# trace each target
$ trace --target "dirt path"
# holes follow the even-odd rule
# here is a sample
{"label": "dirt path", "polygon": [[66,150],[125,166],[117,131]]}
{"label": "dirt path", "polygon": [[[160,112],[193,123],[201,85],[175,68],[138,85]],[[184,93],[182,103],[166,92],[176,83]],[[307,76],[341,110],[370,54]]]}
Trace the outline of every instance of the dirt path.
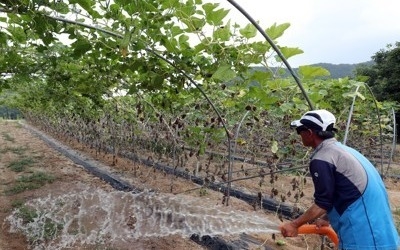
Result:
{"label": "dirt path", "polygon": [[[5,220],[15,209],[20,208],[27,202],[50,194],[58,196],[70,193],[77,193],[89,190],[102,190],[106,192],[115,192],[114,188],[99,178],[90,174],[80,165],[76,164],[70,159],[49,146],[15,121],[0,121],[0,221],[2,221],[0,235],[0,249],[28,249],[33,242],[20,233],[9,233],[10,225]],[[208,190],[206,194],[199,192],[198,186],[188,181],[178,179],[154,171],[127,160],[119,159],[117,166],[110,166],[111,157],[106,155],[97,156],[88,149],[84,148],[80,145],[72,144],[68,146],[79,148],[79,152],[74,150],[69,152],[112,174],[118,175],[124,181],[142,189],[151,189],[161,193],[170,193],[172,187],[176,193],[184,192],[192,189],[197,191],[184,193],[198,199],[205,199],[217,208],[221,206],[222,194]],[[229,245],[241,249],[320,249],[322,240],[319,236],[304,236],[291,239],[284,239],[278,234],[274,235],[266,233],[247,235],[230,235],[220,239],[228,244],[235,242],[240,244]],[[175,235],[164,237],[149,237],[123,242],[109,241],[95,245],[75,244],[73,249],[209,249],[213,249],[212,245],[207,247],[196,243],[187,236]],[[275,222],[280,223],[279,219],[273,214],[267,214],[240,200],[232,198],[230,207],[234,210],[240,212],[252,213],[266,217]],[[393,181],[387,183],[391,200],[395,208],[400,209],[399,184]],[[31,185],[21,181],[33,176],[40,176],[40,183],[27,182]],[[142,173],[134,175],[120,174],[133,169]],[[151,171],[153,178],[142,178]],[[65,147],[60,143],[58,147]]]}

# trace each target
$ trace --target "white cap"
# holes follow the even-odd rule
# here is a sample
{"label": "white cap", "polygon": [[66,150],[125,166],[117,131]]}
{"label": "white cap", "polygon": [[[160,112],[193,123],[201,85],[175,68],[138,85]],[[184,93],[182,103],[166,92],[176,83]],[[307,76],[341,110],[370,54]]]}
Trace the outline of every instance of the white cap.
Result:
{"label": "white cap", "polygon": [[291,122],[291,127],[297,127],[304,126],[308,128],[317,130],[318,131],[335,131],[334,126],[336,122],[336,119],[334,115],[330,112],[326,110],[314,110],[306,112],[303,116],[302,116],[300,120],[296,120]]}

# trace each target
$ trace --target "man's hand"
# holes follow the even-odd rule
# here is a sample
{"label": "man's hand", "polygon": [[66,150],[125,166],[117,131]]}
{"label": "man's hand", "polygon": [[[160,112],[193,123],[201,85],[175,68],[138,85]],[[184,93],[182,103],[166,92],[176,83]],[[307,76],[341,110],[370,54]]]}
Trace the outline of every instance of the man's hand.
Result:
{"label": "man's hand", "polygon": [[328,220],[322,219],[320,218],[316,220],[314,224],[316,225],[318,229],[324,226],[329,226],[330,224]]}
{"label": "man's hand", "polygon": [[284,224],[280,226],[281,232],[281,234],[285,237],[296,237],[298,234],[298,229],[297,225],[293,222],[289,222]]}

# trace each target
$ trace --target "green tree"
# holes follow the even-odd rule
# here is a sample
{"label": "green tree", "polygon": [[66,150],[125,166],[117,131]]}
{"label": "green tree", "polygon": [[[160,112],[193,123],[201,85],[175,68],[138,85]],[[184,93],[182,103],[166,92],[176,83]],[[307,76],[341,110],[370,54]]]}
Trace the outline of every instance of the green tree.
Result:
{"label": "green tree", "polygon": [[364,79],[373,91],[377,99],[381,101],[391,101],[400,102],[400,42],[396,42],[394,45],[390,44],[384,49],[382,49],[375,54],[372,58],[375,63],[369,66],[364,65],[356,68],[356,76],[360,79]]}

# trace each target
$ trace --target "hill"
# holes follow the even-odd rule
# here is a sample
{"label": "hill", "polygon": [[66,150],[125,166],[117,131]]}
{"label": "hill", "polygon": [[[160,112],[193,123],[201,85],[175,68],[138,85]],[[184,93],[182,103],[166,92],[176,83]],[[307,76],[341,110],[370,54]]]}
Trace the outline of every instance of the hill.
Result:
{"label": "hill", "polygon": [[370,65],[374,63],[373,61],[369,61],[367,62],[355,64],[337,64],[323,63],[313,64],[310,66],[319,66],[324,68],[328,70],[331,74],[330,78],[334,78],[334,79],[338,78],[349,77],[354,77],[354,72],[357,66],[364,65]]}
{"label": "hill", "polygon": [[[361,65],[371,65],[375,62],[371,61],[366,62],[354,64],[340,64],[322,63],[312,64],[308,66],[312,66],[321,67],[326,69],[332,74],[328,77],[334,79],[348,77],[354,77],[354,72],[356,68],[357,67]],[[285,68],[285,73],[282,75],[285,77],[289,77],[290,75],[289,71]],[[262,67],[256,67],[253,69],[258,70],[266,70]],[[293,68],[294,71],[297,72],[299,68]]]}

